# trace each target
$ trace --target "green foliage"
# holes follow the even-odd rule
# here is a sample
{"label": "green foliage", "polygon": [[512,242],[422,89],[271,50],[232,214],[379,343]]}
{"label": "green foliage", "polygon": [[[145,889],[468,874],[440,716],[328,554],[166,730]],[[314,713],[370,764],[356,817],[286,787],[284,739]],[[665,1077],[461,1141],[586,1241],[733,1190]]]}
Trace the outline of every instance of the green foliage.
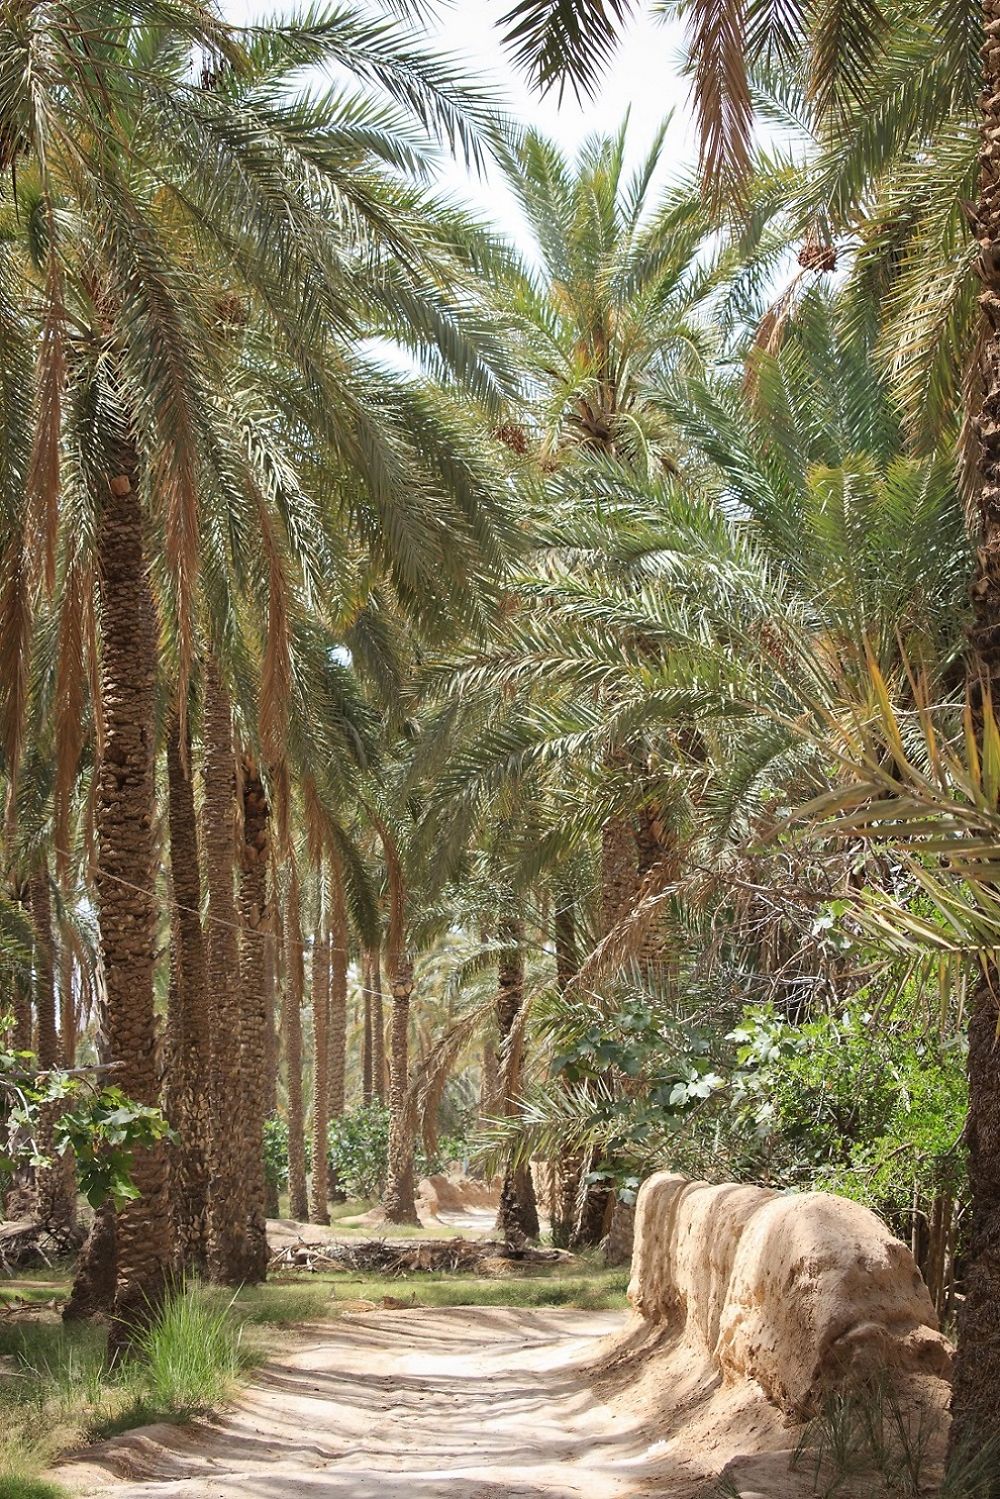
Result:
{"label": "green foliage", "polygon": [[374,1099],[368,1106],[353,1110],[330,1121],[328,1133],[328,1158],[342,1190],[350,1196],[365,1200],[379,1197],[384,1189],[388,1169],[389,1112],[384,1104]]}
{"label": "green foliage", "polygon": [[42,1110],[57,1103],[66,1105],[51,1126],[53,1146],[57,1151],[72,1149],[79,1188],[95,1208],[110,1198],[118,1208],[138,1195],[130,1177],[134,1151],[172,1135],[160,1110],[133,1102],[116,1086],[101,1087],[94,1075],[75,1075],[60,1069],[40,1070],[33,1052],[12,1050],[9,1043],[10,1022],[0,1019],[0,1127],[6,1131],[5,1148],[0,1153],[0,1173],[12,1174],[26,1165],[40,1167],[50,1162],[38,1143]]}
{"label": "green foliage", "polygon": [[119,1088],[111,1087],[85,1098],[80,1106],[62,1116],[55,1126],[54,1141],[57,1149],[69,1148],[73,1150],[80,1189],[95,1209],[110,1197],[117,1209],[139,1196],[130,1178],[134,1151],[174,1135],[159,1109],[134,1103]]}
{"label": "green foliage", "polygon": [[859,998],[837,1013],[822,1013],[795,1025],[770,1006],[745,1011],[742,1023],[729,1034],[730,1062],[721,1062],[712,1107],[698,1126],[717,1151],[721,1146],[734,1172],[784,1186],[823,1187],[838,1191],[894,1216],[908,1212],[916,1188],[921,1198],[960,1191],[963,1175],[959,1145],[967,1104],[963,1045],[960,1039],[929,1036],[907,1016],[876,1017]]}

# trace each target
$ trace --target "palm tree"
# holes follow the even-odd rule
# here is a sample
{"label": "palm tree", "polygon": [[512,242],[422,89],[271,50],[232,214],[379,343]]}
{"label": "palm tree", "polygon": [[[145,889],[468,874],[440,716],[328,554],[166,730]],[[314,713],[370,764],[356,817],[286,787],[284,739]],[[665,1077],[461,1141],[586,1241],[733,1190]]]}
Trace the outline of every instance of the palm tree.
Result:
{"label": "palm tree", "polygon": [[168,1017],[169,1049],[164,1106],[180,1141],[174,1157],[171,1196],[174,1240],[178,1259],[186,1268],[204,1270],[208,1263],[208,1215],[210,1160],[209,1068],[211,1047],[206,951],[201,922],[202,889],[193,784],[192,747],[189,732],[182,748],[178,715],[173,714],[167,736],[168,810],[172,892],[175,915],[171,943],[171,1009]]}
{"label": "palm tree", "polygon": [[[153,694],[158,626],[150,579],[175,660],[182,741],[203,594],[209,644],[232,688],[245,671],[230,659],[233,604],[263,578],[271,590],[261,726],[265,750],[275,747],[283,694],[280,536],[313,581],[330,558],[303,544],[317,518],[275,454],[259,415],[264,391],[287,432],[315,431],[307,462],[291,437],[301,468],[324,469],[332,510],[350,509],[361,490],[347,475],[368,477],[355,527],[408,591],[438,564],[425,542],[437,498],[446,496],[463,560],[489,552],[483,504],[488,488],[473,461],[444,459],[453,424],[412,382],[384,374],[357,351],[359,326],[427,352],[488,402],[497,393],[496,339],[449,303],[443,259],[462,277],[460,244],[467,230],[453,214],[428,233],[426,197],[400,178],[423,158],[428,129],[477,150],[473,135],[488,116],[481,102],[417,47],[405,28],[342,17],[323,27],[232,28],[190,0],[163,5],[148,30],[120,5],[94,0],[84,18],[18,10],[0,41],[1,129],[14,213],[39,228],[24,248],[5,245],[3,320],[10,356],[4,394],[4,425],[11,438],[2,541],[5,661],[1,718],[8,763],[18,765],[35,601],[64,573],[60,674],[67,684],[85,684],[98,633],[89,610],[90,583],[100,571],[104,748],[97,803],[100,905],[112,1042],[132,1095],[153,1103]],[[251,1154],[245,1180],[219,1189],[234,1202],[218,1214],[221,1274],[261,1265],[256,1130],[262,1040],[260,940],[243,943],[248,1013],[232,1028],[252,1069],[240,1083],[253,1106],[245,1121],[231,1096],[219,1116],[240,1119]],[[119,1329],[156,1305],[170,1253],[162,1158],[154,1150],[140,1164],[141,1199],[123,1213]],[[301,66],[330,60],[346,64],[396,105],[283,98],[277,79]],[[80,685],[56,698],[61,787],[80,750]],[[255,935],[267,897],[242,842],[241,912]],[[211,811],[223,840],[209,884],[209,906],[230,905],[223,862],[231,800]],[[205,808],[231,783],[218,714],[219,773]],[[195,88],[188,67],[192,47],[217,60]],[[250,827],[260,834],[260,790],[250,777]],[[236,1081],[238,1064],[230,1057],[217,1072],[220,1087]],[[35,427],[26,418],[23,390],[38,391]],[[258,546],[236,520],[253,512]],[[399,525],[403,493],[410,524]],[[230,963],[219,998],[236,975]]]}

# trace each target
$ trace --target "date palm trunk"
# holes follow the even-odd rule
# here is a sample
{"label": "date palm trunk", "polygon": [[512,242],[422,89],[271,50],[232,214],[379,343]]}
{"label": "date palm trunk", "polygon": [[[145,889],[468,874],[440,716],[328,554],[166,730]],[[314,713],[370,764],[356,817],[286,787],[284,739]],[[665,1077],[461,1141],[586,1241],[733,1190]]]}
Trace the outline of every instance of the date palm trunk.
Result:
{"label": "date palm trunk", "polygon": [[237,782],[231,704],[215,659],[209,654],[205,667],[203,727],[204,765],[203,841],[208,904],[207,953],[210,1059],[209,1095],[212,1109],[211,1170],[209,1205],[209,1272],[213,1281],[236,1286],[248,1278],[246,1123],[244,1117],[241,1048],[241,982],[237,908],[234,891],[236,843],[235,832]]}
{"label": "date palm trunk", "polygon": [[[571,1241],[575,1227],[578,1190],[583,1156],[577,1151],[563,1149],[553,1163],[552,1212],[551,1230],[553,1245],[564,1249]],[[557,983],[561,992],[566,993],[579,968],[576,932],[575,902],[572,891],[560,891],[556,898],[553,924]]]}
{"label": "date palm trunk", "polygon": [[[523,1038],[518,1024],[524,1001],[524,924],[519,920],[502,925],[499,935],[505,947],[498,964],[497,1023],[504,1060],[503,1112],[510,1118],[515,1115],[523,1068]],[[505,1169],[497,1218],[497,1231],[507,1240],[534,1239],[539,1235],[538,1212],[529,1164],[510,1161]]]}
{"label": "date palm trunk", "polygon": [[[37,1028],[36,1050],[39,1064],[44,1069],[56,1068],[61,1062],[57,1025],[57,1001],[52,916],[48,869],[44,856],[29,880],[29,901],[34,937],[34,964]],[[51,1164],[37,1170],[34,1186],[34,1213],[58,1238],[69,1233],[75,1222],[75,1185],[71,1160],[65,1154],[55,1157],[53,1149],[53,1127],[65,1105],[55,1102],[44,1107],[40,1118],[39,1143],[43,1153],[51,1158]]]}
{"label": "date palm trunk", "polygon": [[170,840],[170,862],[174,903],[171,952],[171,1008],[168,1018],[170,1064],[165,1102],[169,1121],[179,1137],[172,1159],[173,1175],[171,1200],[177,1260],[185,1270],[204,1270],[208,1259],[208,1200],[210,1132],[207,1091],[209,1052],[209,1032],[205,952],[201,921],[201,880],[191,767],[191,745],[188,733],[183,753],[179,715],[173,714],[167,736],[168,814]]}
{"label": "date palm trunk", "polygon": [[[265,1037],[265,1119],[275,1119],[277,1114],[279,1047],[275,1012],[279,965],[279,956],[277,934],[269,929],[264,939],[264,978],[267,1014],[267,1023]],[[279,1188],[277,1177],[268,1175],[266,1182],[266,1195],[265,1210],[267,1218],[278,1218],[280,1211]]]}
{"label": "date palm trunk", "polygon": [[[624,818],[612,818],[605,824],[602,835],[601,880],[601,936],[605,937],[630,915],[638,903],[640,883],[636,837],[631,821]],[[594,1246],[600,1242],[609,1227],[613,1206],[613,1189],[602,1183],[586,1183],[584,1178],[595,1166],[592,1156],[581,1162],[570,1247],[575,1249]]]}
{"label": "date palm trunk", "polygon": [[387,1222],[399,1224],[419,1224],[414,1192],[414,1128],[408,1109],[408,1038],[410,1006],[414,987],[413,962],[405,955],[399,958],[391,977],[392,1008],[390,1034],[389,1150],[388,1177],[383,1202]]}
{"label": "date palm trunk", "polygon": [[240,967],[242,994],[240,1038],[240,1071],[242,1080],[245,1163],[247,1265],[244,1279],[252,1283],[264,1280],[267,1268],[266,1209],[267,1192],[264,1159],[264,1125],[267,1104],[266,1041],[269,996],[267,992],[265,943],[274,926],[268,895],[268,871],[270,859],[269,804],[256,762],[244,754],[241,768],[243,835],[239,848]]}
{"label": "date palm trunk", "polygon": [[[980,978],[972,1000],[968,1054],[969,1108],[966,1131],[971,1208],[965,1280],[965,1299],[958,1316],[958,1344],[952,1395],[952,1447],[975,1448],[988,1441],[1000,1444],[1000,1038],[997,997],[1000,972],[994,967]],[[980,297],[982,311],[979,368],[980,408],[971,414],[978,445],[979,544],[972,593],[973,616],[970,685],[974,709],[980,712],[987,692],[995,712],[1000,710],[1000,281],[996,249],[1000,242],[1000,0],[984,3],[983,81],[978,190],[976,209],[984,279]]]}
{"label": "date palm trunk", "polygon": [[370,971],[367,961],[363,968],[362,979],[362,1101],[365,1108],[371,1103],[373,1096],[373,1019],[371,997]]}
{"label": "date palm trunk", "polygon": [[329,941],[325,926],[325,912],[322,901],[312,949],[312,990],[313,1036],[312,1163],[310,1202],[310,1221],[319,1224],[329,1224],[328,1196],[327,1145],[329,1110],[329,1081],[330,963]]}
{"label": "date palm trunk", "polygon": [[[329,1112],[331,1118],[339,1118],[346,1111],[347,990],[349,933],[345,893],[340,869],[335,865],[331,867],[330,1013],[329,1062]],[[332,1201],[343,1201],[345,1196],[334,1169],[328,1170],[328,1189]]]}
{"label": "date palm trunk", "polygon": [[[121,443],[102,501],[99,526],[100,605],[102,638],[101,690],[104,737],[95,808],[98,860],[95,883],[106,990],[107,1035],[111,1058],[120,1065],[115,1081],[130,1098],[143,1105],[159,1105],[153,982],[156,911],[154,892],[156,853],[153,824],[155,755],[154,721],[157,660],[157,626],[144,553],[143,520],[136,488],[138,461],[132,444]],[[114,1358],[131,1344],[137,1330],[154,1317],[165,1293],[171,1257],[166,1147],[163,1143],[136,1151],[131,1175],[139,1196],[117,1213],[117,1284],[108,1348]]]}
{"label": "date palm trunk", "polygon": [[288,1145],[289,1209],[291,1218],[302,1221],[308,1217],[308,1202],[305,1161],[303,1083],[303,1054],[301,1016],[304,993],[304,965],[298,880],[293,871],[285,909],[286,981],[284,995],[283,1025],[286,1074]]}
{"label": "date palm trunk", "polygon": [[371,989],[372,1011],[372,1044],[373,1096],[380,1102],[384,1102],[386,1097],[385,1021],[381,979],[381,963],[379,950],[375,948],[369,954],[369,984]]}

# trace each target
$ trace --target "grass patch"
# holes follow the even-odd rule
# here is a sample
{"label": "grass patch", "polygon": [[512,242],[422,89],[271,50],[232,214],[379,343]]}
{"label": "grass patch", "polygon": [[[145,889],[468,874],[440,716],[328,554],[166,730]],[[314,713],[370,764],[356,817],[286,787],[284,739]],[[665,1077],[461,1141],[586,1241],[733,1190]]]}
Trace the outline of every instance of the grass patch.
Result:
{"label": "grass patch", "polygon": [[[332,1274],[329,1278],[337,1298],[342,1300],[363,1299],[377,1301],[386,1296],[406,1301],[412,1298],[417,1306],[440,1307],[460,1307],[473,1306],[530,1308],[562,1307],[586,1310],[607,1310],[625,1308],[629,1274],[627,1270],[600,1270],[581,1277],[578,1268],[574,1274],[569,1274],[561,1270],[495,1279],[471,1277],[455,1273],[416,1272],[391,1278],[347,1272]],[[333,1301],[329,1312],[337,1314],[337,1301]]]}
{"label": "grass patch", "polygon": [[65,1491],[57,1485],[42,1479],[0,1475],[0,1499],[66,1499]]}

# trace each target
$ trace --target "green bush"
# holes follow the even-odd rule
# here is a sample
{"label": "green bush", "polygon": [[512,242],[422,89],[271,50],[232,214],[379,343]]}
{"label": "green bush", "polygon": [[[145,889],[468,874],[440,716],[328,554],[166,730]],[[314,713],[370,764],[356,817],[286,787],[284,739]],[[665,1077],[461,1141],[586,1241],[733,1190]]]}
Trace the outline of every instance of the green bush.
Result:
{"label": "green bush", "polygon": [[368,1200],[380,1197],[385,1187],[388,1170],[389,1114],[385,1105],[374,1099],[370,1104],[333,1119],[328,1129],[328,1159],[341,1188],[348,1196]]}

